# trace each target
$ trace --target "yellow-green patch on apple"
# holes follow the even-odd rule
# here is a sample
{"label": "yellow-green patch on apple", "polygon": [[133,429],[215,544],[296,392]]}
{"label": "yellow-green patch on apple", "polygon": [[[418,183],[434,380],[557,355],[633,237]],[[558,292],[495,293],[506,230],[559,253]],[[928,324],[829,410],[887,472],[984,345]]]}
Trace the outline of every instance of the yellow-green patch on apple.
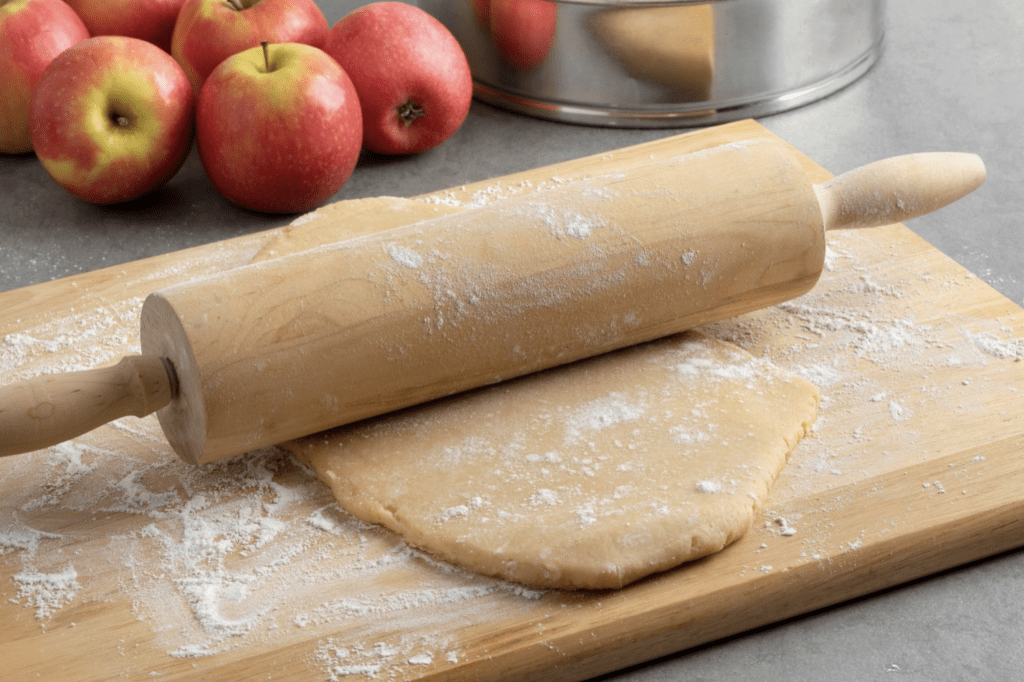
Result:
{"label": "yellow-green patch on apple", "polygon": [[[301,58],[299,53],[275,48],[272,52],[269,44],[265,40],[260,48],[254,48],[237,54],[239,72],[247,69],[258,78],[265,79],[263,94],[267,106],[277,110],[281,116],[293,116],[296,104],[292,85],[289,81],[306,78],[309,74],[304,70],[308,67]],[[329,95],[331,89],[323,88],[323,94]],[[318,75],[313,79],[324,78]]]}
{"label": "yellow-green patch on apple", "polygon": [[42,76],[32,99],[30,111],[31,135],[38,157],[52,178],[71,193],[89,202],[105,204],[122,202],[142,196],[167,182],[180,168],[191,146],[195,97],[184,73],[171,56],[151,43],[135,38],[103,36],[85,40],[58,56]]}

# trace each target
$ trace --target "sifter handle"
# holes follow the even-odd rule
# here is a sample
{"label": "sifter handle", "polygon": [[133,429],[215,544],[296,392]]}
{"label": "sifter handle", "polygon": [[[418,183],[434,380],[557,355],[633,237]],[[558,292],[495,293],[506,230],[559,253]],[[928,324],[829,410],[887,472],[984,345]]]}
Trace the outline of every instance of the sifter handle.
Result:
{"label": "sifter handle", "polygon": [[932,152],[894,157],[877,161],[845,173],[815,187],[826,230],[882,226],[912,219],[939,209],[967,195],[984,182],[986,173],[984,163],[977,155],[964,153]]}
{"label": "sifter handle", "polygon": [[124,416],[145,416],[168,404],[176,391],[175,372],[169,361],[160,357],[134,355],[125,357],[115,366],[83,371],[40,376],[22,383],[0,388],[0,457],[33,451],[71,439]]}

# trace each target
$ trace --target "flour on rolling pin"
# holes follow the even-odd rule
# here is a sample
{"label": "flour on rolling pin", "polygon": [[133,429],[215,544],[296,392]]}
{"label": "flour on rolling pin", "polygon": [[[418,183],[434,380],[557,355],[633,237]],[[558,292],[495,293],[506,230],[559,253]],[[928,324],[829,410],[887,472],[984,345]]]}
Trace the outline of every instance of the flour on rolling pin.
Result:
{"label": "flour on rolling pin", "polygon": [[[0,391],[0,416],[9,439],[0,453],[20,452],[64,439],[122,415],[159,411],[160,422],[175,451],[189,462],[207,462],[459,392],[646,341],[781,302],[807,292],[818,279],[824,258],[824,230],[916,216],[962,196],[982,182],[985,168],[970,154],[898,158],[854,174],[852,186],[840,179],[813,187],[786,147],[769,141],[751,141],[708,150],[550,191],[335,244],[157,292],[148,298],[142,316],[142,354],[95,376],[54,377]],[[893,202],[885,213],[866,206],[867,217],[853,210],[888,183],[894,187]],[[83,381],[106,387],[101,393],[76,391],[75,384]],[[690,270],[691,258],[703,259],[700,280]]]}
{"label": "flour on rolling pin", "polygon": [[797,296],[815,284],[824,258],[824,234],[814,191],[787,149],[750,142],[642,167],[626,175],[601,176],[583,182],[257,264],[150,296],[143,314],[143,353],[171,358],[181,382],[180,397],[159,415],[172,443],[189,460],[208,461],[641,342]]}

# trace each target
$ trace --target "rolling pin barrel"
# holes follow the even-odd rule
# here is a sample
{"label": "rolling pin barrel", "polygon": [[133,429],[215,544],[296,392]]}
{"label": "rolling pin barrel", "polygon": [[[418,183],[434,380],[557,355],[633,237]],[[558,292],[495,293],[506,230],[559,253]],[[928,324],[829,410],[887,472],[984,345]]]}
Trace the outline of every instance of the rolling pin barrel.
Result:
{"label": "rolling pin barrel", "polygon": [[158,291],[147,298],[142,309],[142,357],[80,377],[33,380],[28,387],[0,387],[0,456],[41,448],[127,414],[143,414],[155,409],[173,450],[192,464],[212,461],[674,333],[792,299],[812,289],[823,269],[826,229],[882,225],[915,217],[964,196],[984,181],[984,164],[973,154],[917,155],[876,163],[817,186],[811,184],[789,147],[779,142],[753,139],[566,185],[233,270]]}
{"label": "rolling pin barrel", "polygon": [[798,162],[783,144],[744,142],[645,166],[625,174],[602,176],[524,197],[253,265],[157,292],[145,302],[142,320],[143,354],[170,357],[182,385],[176,398],[157,414],[174,449],[187,461],[206,462],[659,337],[791,299],[808,291],[819,278],[825,255],[824,230],[815,192]]}

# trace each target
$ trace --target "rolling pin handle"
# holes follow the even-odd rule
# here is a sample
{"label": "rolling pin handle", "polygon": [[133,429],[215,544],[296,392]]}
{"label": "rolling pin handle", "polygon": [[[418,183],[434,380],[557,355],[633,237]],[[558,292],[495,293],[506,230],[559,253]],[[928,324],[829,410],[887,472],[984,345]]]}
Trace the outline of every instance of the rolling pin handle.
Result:
{"label": "rolling pin handle", "polygon": [[883,226],[909,220],[939,209],[967,195],[983,183],[986,175],[984,163],[977,155],[964,153],[935,152],[906,155],[880,160],[843,174],[815,187],[826,230]]}
{"label": "rolling pin handle", "polygon": [[77,372],[40,376],[20,384],[0,388],[0,457],[38,450],[76,437],[107,423],[125,416],[143,417],[167,405],[175,395],[178,383],[176,373],[169,360],[160,357],[133,355],[124,358],[114,366]]}

